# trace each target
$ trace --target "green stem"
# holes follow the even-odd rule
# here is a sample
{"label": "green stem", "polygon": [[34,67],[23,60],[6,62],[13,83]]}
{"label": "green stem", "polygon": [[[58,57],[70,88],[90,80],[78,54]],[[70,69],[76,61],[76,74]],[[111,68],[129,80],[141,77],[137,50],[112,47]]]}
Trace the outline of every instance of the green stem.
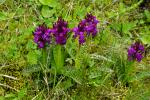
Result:
{"label": "green stem", "polygon": [[126,82],[130,82],[131,77],[134,77],[135,71],[134,73],[135,69],[134,63],[135,64],[134,62],[128,62],[128,66],[125,66],[129,68],[125,68],[125,80]]}
{"label": "green stem", "polygon": [[46,66],[47,64],[47,56],[46,47],[42,49],[42,62],[43,66]]}
{"label": "green stem", "polygon": [[55,70],[54,75],[54,80],[53,87],[54,89],[56,82],[56,80],[57,72],[55,67],[54,72]]}
{"label": "green stem", "polygon": [[80,45],[79,42],[77,47],[78,47],[76,50],[75,65],[75,66],[77,69],[80,68],[80,63],[79,59],[80,53]]}

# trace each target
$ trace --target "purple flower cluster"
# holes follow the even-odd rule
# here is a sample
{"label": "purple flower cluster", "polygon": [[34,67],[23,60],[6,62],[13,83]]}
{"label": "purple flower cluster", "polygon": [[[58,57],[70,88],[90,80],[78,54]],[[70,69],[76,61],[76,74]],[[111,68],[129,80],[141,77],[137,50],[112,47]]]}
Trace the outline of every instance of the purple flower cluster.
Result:
{"label": "purple flower cluster", "polygon": [[68,27],[68,23],[66,22],[61,18],[59,18],[57,22],[53,24],[53,28],[52,29],[45,27],[47,26],[43,24],[39,26],[35,29],[35,32],[33,32],[34,38],[34,42],[37,44],[39,48],[44,48],[46,44],[50,44],[51,42],[52,36],[56,37],[55,38],[56,43],[62,45],[66,44],[67,37],[67,33],[71,30],[68,28],[66,27]]}
{"label": "purple flower cluster", "polygon": [[66,22],[60,17],[60,19],[59,17],[57,22],[53,24],[53,27],[52,32],[55,38],[56,43],[62,45],[66,44],[67,37],[67,33],[71,30],[68,28],[66,27],[68,27],[68,23]]}
{"label": "purple flower cluster", "polygon": [[78,27],[73,28],[73,32],[75,33],[74,36],[74,38],[79,37],[79,43],[82,44],[85,42],[85,37],[88,36],[92,35],[92,37],[95,37],[98,31],[97,30],[97,25],[99,22],[96,18],[96,17],[91,14],[87,14],[85,18],[86,19],[84,19],[79,23]]}
{"label": "purple flower cluster", "polygon": [[128,58],[130,61],[133,60],[137,60],[139,62],[142,60],[144,51],[145,51],[144,46],[139,42],[135,42],[135,43],[131,45],[131,46],[128,50]]}
{"label": "purple flower cluster", "polygon": [[[33,32],[34,37],[34,41],[38,46],[39,48],[43,48],[47,45],[45,44],[50,44],[53,36],[57,45],[58,44],[62,45],[66,44],[67,38],[67,33],[71,31],[70,30],[68,27],[68,23],[65,21],[60,17],[59,16],[57,23],[56,21],[53,25],[53,28],[51,29],[47,28],[46,25],[43,24],[39,26],[35,29],[35,32]],[[74,38],[79,38],[79,43],[82,44],[85,42],[86,38],[86,36],[92,36],[92,37],[96,36],[97,32],[98,32],[97,29],[97,25],[99,22],[96,18],[96,17],[91,14],[87,14],[85,18],[86,19],[84,19],[79,23],[78,27],[73,28],[73,32],[75,33],[74,36]]]}
{"label": "purple flower cluster", "polygon": [[82,44],[85,42],[85,21],[84,20],[80,22],[78,26],[78,27],[73,28],[73,32],[75,32],[74,37],[74,38],[79,37],[79,43]]}
{"label": "purple flower cluster", "polygon": [[44,48],[47,43],[50,44],[51,38],[51,30],[46,27],[47,26],[43,24],[43,25],[38,26],[35,30],[35,32],[33,32],[34,38],[34,42],[37,43],[38,47],[40,48]]}
{"label": "purple flower cluster", "polygon": [[97,29],[97,25],[99,22],[96,18],[96,17],[91,14],[87,14],[86,19],[85,17],[86,23],[86,29],[85,29],[88,35],[92,35],[92,37],[96,36],[97,32],[98,32]]}

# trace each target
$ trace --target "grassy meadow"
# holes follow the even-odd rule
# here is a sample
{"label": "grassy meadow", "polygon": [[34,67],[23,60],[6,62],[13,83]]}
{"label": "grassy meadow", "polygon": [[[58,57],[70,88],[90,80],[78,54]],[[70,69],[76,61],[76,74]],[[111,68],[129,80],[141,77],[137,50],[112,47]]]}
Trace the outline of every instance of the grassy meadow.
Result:
{"label": "grassy meadow", "polygon": [[0,100],[150,100],[150,0],[0,0]]}

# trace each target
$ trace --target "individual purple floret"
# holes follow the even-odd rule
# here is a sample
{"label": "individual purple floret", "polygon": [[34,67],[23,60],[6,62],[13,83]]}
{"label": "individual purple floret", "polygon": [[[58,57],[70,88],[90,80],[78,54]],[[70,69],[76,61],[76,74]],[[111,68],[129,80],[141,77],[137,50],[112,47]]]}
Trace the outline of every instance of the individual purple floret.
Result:
{"label": "individual purple floret", "polygon": [[51,40],[51,30],[46,27],[47,26],[43,24],[39,26],[35,29],[35,32],[33,32],[34,37],[34,41],[38,46],[40,48],[44,48],[47,43],[50,44]]}
{"label": "individual purple floret", "polygon": [[78,37],[79,39],[79,43],[82,44],[85,42],[86,35],[87,36],[93,35],[92,36],[92,37],[96,36],[97,32],[98,32],[97,28],[97,24],[100,22],[96,19],[96,17],[91,14],[87,14],[85,18],[86,19],[84,19],[79,23],[78,27],[73,28],[73,32],[75,33],[74,36],[74,38]]}
{"label": "individual purple floret", "polygon": [[67,37],[67,33],[71,30],[70,29],[66,27],[68,27],[68,23],[64,21],[61,17],[59,17],[57,22],[53,24],[53,27],[52,32],[55,38],[56,43],[62,45],[66,44]]}
{"label": "individual purple floret", "polygon": [[143,53],[145,52],[144,46],[139,42],[135,42],[135,43],[131,45],[131,46],[128,50],[128,58],[130,61],[133,60],[137,60],[139,63],[141,61],[143,57]]}

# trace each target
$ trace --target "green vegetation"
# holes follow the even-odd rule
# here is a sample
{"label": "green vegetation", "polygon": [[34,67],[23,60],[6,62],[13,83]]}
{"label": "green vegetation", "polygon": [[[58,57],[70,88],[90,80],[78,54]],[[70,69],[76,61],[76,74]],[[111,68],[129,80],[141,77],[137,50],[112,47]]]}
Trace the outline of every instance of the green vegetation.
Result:
{"label": "green vegetation", "polygon": [[[150,4],[149,0],[0,0],[0,100],[149,100],[150,98]],[[54,21],[55,23],[60,15],[64,20],[68,22],[68,25],[71,29],[77,26],[78,24],[90,11],[100,22],[98,24],[98,32],[96,37],[87,39],[86,43],[79,45],[78,41],[73,39],[73,32],[68,32],[69,36],[65,45],[64,46],[56,45],[50,45],[43,49],[39,49],[33,39],[33,33],[38,25],[45,23],[48,27],[52,28]],[[128,61],[128,48],[136,41],[140,41],[145,47],[144,57],[141,62],[133,61]]]}

